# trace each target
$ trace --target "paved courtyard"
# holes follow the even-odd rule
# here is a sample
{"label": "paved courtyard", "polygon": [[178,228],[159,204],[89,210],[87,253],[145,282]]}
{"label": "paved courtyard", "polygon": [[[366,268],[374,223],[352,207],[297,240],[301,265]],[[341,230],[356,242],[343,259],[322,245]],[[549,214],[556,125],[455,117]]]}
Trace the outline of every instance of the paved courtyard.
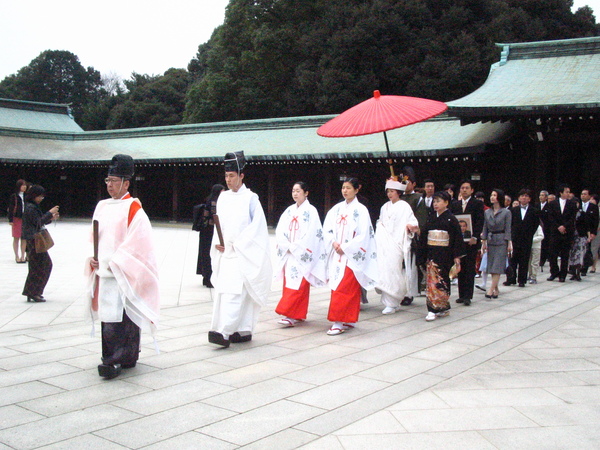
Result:
{"label": "paved courtyard", "polygon": [[454,304],[449,317],[426,323],[424,297],[393,315],[383,317],[376,293],[371,293],[356,328],[339,336],[327,336],[328,290],[313,289],[308,320],[295,328],[280,328],[274,311],[281,286],[274,287],[252,341],[222,349],[207,343],[212,307],[211,294],[195,271],[199,235],[183,225],[154,225],[161,279],[162,320],[158,334],[160,353],[156,355],[151,337],[143,335],[143,350],[138,365],[112,381],[99,378],[100,338],[90,336],[91,326],[84,319],[82,264],[88,252],[89,223],[61,220],[49,228],[57,244],[50,252],[55,266],[45,294],[48,303],[30,304],[20,295],[27,272],[26,265],[14,263],[8,223],[0,223],[0,448],[87,449],[237,449],[363,449],[368,448],[443,449],[596,449],[600,447],[600,274],[592,274],[580,282],[542,282],[522,288],[503,288],[499,299],[488,301],[478,292],[470,308]]}

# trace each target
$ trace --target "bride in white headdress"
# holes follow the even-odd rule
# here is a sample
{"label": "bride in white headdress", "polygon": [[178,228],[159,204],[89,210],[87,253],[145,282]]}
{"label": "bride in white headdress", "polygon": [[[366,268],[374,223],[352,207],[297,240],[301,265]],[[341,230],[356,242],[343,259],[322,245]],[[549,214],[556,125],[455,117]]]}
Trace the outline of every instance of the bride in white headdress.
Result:
{"label": "bride in white headdress", "polygon": [[378,250],[377,258],[379,278],[375,288],[377,292],[381,294],[381,301],[384,306],[382,314],[394,314],[399,307],[402,300],[407,294],[409,284],[408,279],[412,272],[405,269],[412,267],[411,241],[414,235],[419,229],[418,222],[409,204],[399,198],[407,185],[393,179],[387,179],[385,187],[389,201],[382,206],[379,219],[377,223],[375,236]]}

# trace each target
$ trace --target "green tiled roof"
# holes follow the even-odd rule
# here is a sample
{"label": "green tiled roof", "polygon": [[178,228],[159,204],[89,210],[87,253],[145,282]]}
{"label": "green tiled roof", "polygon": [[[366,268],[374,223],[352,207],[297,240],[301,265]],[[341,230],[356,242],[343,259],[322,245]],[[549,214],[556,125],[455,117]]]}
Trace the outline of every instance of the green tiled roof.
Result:
{"label": "green tiled roof", "polygon": [[84,130],[76,123],[70,115],[69,105],[67,105],[0,99],[0,128],[9,128],[31,130],[61,132],[79,132]]}
{"label": "green tiled roof", "polygon": [[531,116],[541,116],[553,114],[596,113],[600,111],[600,37],[552,41],[509,44],[496,44],[502,49],[501,60],[492,66],[487,80],[479,89],[464,97],[448,103],[450,115],[465,118],[481,117],[490,120],[518,115]]}
{"label": "green tiled roof", "polygon": [[[386,156],[383,134],[346,138],[326,138],[318,136],[316,131],[319,126],[335,116],[317,116],[190,125],[94,132],[56,133],[0,129],[0,162],[26,162],[37,161],[41,163],[106,164],[116,152],[130,154],[139,162],[219,162],[227,151],[244,150],[249,160],[282,160],[362,158],[382,158]],[[508,139],[513,126],[507,123],[462,125],[458,119],[441,116],[427,121],[387,132],[391,152],[397,156],[456,154],[482,151],[487,143],[495,143]]]}

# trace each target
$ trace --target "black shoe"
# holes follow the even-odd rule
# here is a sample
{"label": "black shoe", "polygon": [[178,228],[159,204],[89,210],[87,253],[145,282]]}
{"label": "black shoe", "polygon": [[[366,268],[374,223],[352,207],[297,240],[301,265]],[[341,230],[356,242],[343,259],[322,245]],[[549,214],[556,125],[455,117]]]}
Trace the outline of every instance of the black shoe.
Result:
{"label": "black shoe", "polygon": [[548,281],[553,281],[558,277],[555,275],[551,275],[553,276],[548,277],[547,280]]}
{"label": "black shoe", "polygon": [[522,288],[525,287],[525,283],[520,283],[519,282],[518,287]]}
{"label": "black shoe", "polygon": [[121,365],[123,369],[128,369],[136,367],[136,362],[132,362],[134,363],[124,364]]}
{"label": "black shoe", "polygon": [[234,332],[230,337],[230,342],[233,343],[239,343],[248,342],[252,340],[252,334],[244,335],[242,335],[238,332]]}
{"label": "black shoe", "polygon": [[560,277],[558,281],[562,283],[566,282],[565,281],[565,278]]}
{"label": "black shoe", "polygon": [[510,281],[506,281],[502,283],[505,286],[510,286],[516,284],[516,283]]}
{"label": "black shoe", "polygon": [[492,299],[493,296],[486,293],[485,296],[485,298],[490,299]]}
{"label": "black shoe", "polygon": [[100,376],[106,379],[111,379],[117,377],[121,372],[122,368],[120,364],[115,364],[111,365],[107,364],[102,364],[98,366],[98,372]]}
{"label": "black shoe", "polygon": [[46,302],[45,298],[39,295],[35,296],[27,296],[27,302]]}
{"label": "black shoe", "polygon": [[413,301],[413,297],[409,297],[407,296],[401,301],[401,305],[403,306],[407,306],[411,305]]}
{"label": "black shoe", "polygon": [[464,306],[470,306],[471,304],[471,299],[463,299],[463,302]]}
{"label": "black shoe", "polygon": [[215,331],[209,331],[208,336],[208,341],[211,343],[215,344],[220,345],[226,348],[230,346],[230,341],[229,339],[225,339],[223,335],[222,334]]}
{"label": "black shoe", "polygon": [[460,303],[458,304],[464,303],[464,299],[460,298],[459,297],[456,301],[456,303]]}

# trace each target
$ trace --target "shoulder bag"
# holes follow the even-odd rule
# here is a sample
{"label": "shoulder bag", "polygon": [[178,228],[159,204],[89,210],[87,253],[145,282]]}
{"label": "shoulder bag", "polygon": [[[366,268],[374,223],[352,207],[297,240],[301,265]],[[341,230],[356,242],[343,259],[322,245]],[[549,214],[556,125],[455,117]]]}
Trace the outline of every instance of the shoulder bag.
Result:
{"label": "shoulder bag", "polygon": [[50,234],[46,228],[42,228],[39,232],[34,234],[35,245],[35,249],[36,253],[42,253],[46,252],[54,246],[54,242]]}

